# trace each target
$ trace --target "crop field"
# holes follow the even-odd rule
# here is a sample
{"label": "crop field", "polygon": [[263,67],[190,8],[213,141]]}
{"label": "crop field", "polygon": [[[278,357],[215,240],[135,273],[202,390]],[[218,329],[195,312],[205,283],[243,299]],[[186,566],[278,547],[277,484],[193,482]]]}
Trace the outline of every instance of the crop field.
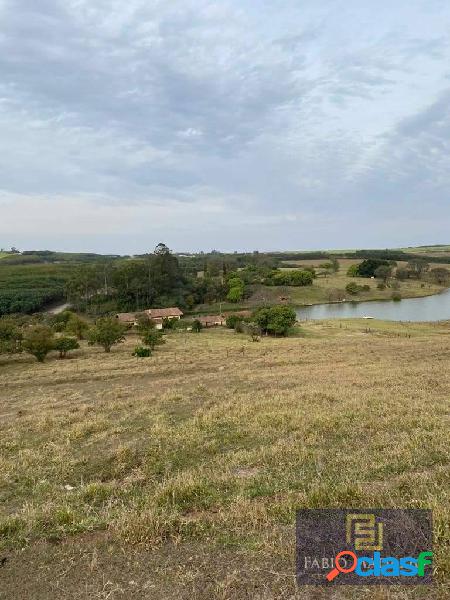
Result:
{"label": "crop field", "polygon": [[448,400],[450,393],[450,324],[406,324],[353,320],[309,322],[289,338],[263,338],[257,343],[228,329],[205,330],[199,334],[172,332],[150,359],[133,358],[134,334],[108,354],[85,344],[70,359],[60,360],[51,354],[43,365],[26,355],[0,359],[0,599],[45,599],[265,599],[331,599],[328,589],[295,587],[295,508],[376,506],[433,509],[437,584],[433,587],[339,587],[333,599],[438,600],[448,597],[449,559],[449,489]]}
{"label": "crop field", "polygon": [[0,315],[18,312],[30,312],[39,310],[45,303],[64,298],[64,285],[73,270],[73,266],[66,264],[47,264],[15,265],[3,264],[0,258]]}

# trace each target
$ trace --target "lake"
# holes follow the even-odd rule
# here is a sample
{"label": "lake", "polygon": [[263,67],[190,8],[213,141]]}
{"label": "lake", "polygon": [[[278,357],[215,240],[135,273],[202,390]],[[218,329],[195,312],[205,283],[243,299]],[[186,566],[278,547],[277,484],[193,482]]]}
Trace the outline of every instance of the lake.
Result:
{"label": "lake", "polygon": [[324,304],[296,308],[298,320],[312,319],[349,318],[358,318],[369,316],[382,320],[405,321],[437,321],[450,319],[450,288],[441,293],[427,297],[404,299],[398,302],[390,301],[373,301],[353,302],[349,301],[340,303]]}

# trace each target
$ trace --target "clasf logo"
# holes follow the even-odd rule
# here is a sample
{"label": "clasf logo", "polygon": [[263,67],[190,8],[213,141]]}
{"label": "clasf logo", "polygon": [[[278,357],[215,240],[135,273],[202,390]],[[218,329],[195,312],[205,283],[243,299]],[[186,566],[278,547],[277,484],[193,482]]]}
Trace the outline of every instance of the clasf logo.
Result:
{"label": "clasf logo", "polygon": [[[397,558],[392,556],[382,557],[379,551],[374,552],[372,557],[365,556],[357,557],[355,553],[349,550],[345,550],[338,553],[335,558],[335,567],[327,574],[326,579],[332,581],[341,573],[347,574],[354,571],[358,576],[365,577],[375,576],[376,577],[397,577],[401,576],[410,577],[424,577],[425,573],[425,566],[432,564],[433,552],[421,552],[417,558],[410,556]],[[347,561],[344,567],[341,562],[344,556],[350,556],[352,560],[352,564],[348,568]]]}
{"label": "clasf logo", "polygon": [[297,581],[299,585],[372,585],[403,584],[415,585],[432,583],[433,562],[432,541],[432,515],[430,510],[413,509],[302,509],[297,511],[297,555],[296,559],[297,571]]}

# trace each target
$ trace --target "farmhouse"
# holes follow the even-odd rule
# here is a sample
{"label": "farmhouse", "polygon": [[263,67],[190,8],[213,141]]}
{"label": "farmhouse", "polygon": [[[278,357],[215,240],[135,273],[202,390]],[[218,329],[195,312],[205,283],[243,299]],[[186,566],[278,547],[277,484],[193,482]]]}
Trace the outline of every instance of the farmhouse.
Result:
{"label": "farmhouse", "polygon": [[133,326],[137,324],[136,314],[134,313],[120,313],[116,314],[116,317],[121,323]]}
{"label": "farmhouse", "polygon": [[132,326],[136,326],[138,322],[138,315],[143,313],[148,315],[148,316],[155,324],[155,329],[163,329],[163,319],[179,319],[184,314],[180,309],[176,307],[168,308],[147,309],[138,313],[120,313],[116,314],[116,318],[123,323]]}
{"label": "farmhouse", "polygon": [[203,327],[211,327],[224,325],[226,324],[226,320],[224,316],[222,315],[209,315],[205,316],[201,316],[197,317],[197,320],[201,323]]}
{"label": "farmhouse", "polygon": [[170,308],[156,308],[148,309],[144,311],[152,320],[163,319],[180,319],[183,313],[178,307],[172,307]]}

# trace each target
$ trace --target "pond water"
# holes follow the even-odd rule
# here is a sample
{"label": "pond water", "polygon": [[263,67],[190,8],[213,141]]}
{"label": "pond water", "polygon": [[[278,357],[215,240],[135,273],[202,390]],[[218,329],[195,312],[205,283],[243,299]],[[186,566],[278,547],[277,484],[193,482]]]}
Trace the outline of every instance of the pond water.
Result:
{"label": "pond water", "polygon": [[383,320],[408,321],[437,321],[450,319],[450,288],[441,293],[427,297],[404,299],[398,302],[392,301],[373,301],[353,302],[349,301],[340,303],[324,304],[296,308],[298,320],[312,319],[349,318],[359,318],[368,316]]}

